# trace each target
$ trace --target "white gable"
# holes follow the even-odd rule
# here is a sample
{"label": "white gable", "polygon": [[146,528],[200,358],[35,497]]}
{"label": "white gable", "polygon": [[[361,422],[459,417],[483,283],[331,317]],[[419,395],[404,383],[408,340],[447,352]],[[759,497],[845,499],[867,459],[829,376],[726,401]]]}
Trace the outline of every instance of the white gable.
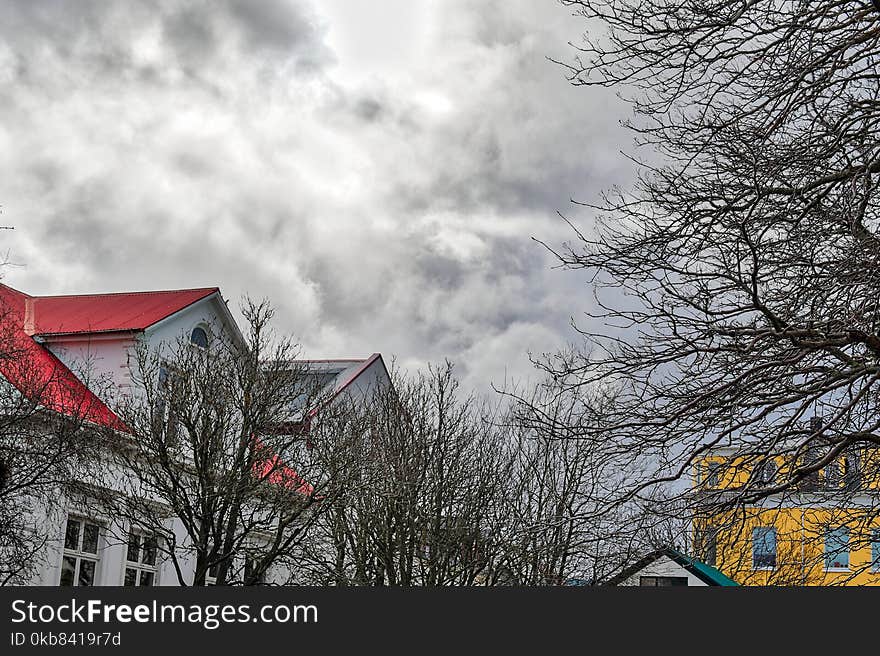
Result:
{"label": "white gable", "polygon": [[684,577],[687,581],[687,586],[707,586],[705,582],[695,576],[682,566],[664,554],[655,560],[633,574],[627,579],[619,584],[623,586],[640,586],[642,577]]}
{"label": "white gable", "polygon": [[219,293],[215,293],[194,303],[180,311],[158,322],[144,331],[143,338],[154,349],[174,348],[182,335],[188,337],[197,326],[205,327],[211,335],[224,335],[226,339],[241,340],[241,335],[224,301]]}

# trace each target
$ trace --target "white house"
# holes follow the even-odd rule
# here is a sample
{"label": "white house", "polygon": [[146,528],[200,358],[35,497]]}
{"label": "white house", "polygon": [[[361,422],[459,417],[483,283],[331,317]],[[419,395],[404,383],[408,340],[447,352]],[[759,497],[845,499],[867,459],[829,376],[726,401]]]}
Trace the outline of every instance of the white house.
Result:
{"label": "white house", "polygon": [[662,587],[673,586],[734,586],[739,585],[716,569],[671,547],[664,547],[647,554],[606,582],[605,585],[620,586]]}
{"label": "white house", "polygon": [[[52,412],[73,413],[97,425],[114,427],[122,425],[111,409],[110,398],[119,393],[133,393],[132,350],[138,342],[154,349],[173,348],[183,334],[195,345],[203,346],[220,330],[230,340],[241,340],[241,334],[218,288],[55,296],[32,296],[0,284],[0,302],[4,310],[1,320],[15,348],[27,354],[29,375],[64,382],[46,386],[50,393],[40,401]],[[42,585],[177,585],[177,578],[169,563],[157,562],[156,553],[147,536],[131,536],[128,544],[105,539],[105,528],[111,520],[81,507],[69,507],[60,515],[34,519],[45,524],[48,537],[44,564],[31,584]],[[317,360],[298,361],[318,381],[328,397],[350,392],[365,395],[376,386],[391,382],[380,353],[359,359]],[[0,374],[23,392],[20,369],[0,362]]]}

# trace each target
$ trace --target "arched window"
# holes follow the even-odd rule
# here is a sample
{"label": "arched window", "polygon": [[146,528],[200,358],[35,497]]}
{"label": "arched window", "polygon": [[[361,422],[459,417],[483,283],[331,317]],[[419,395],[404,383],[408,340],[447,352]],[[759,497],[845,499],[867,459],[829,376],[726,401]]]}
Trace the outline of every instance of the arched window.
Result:
{"label": "arched window", "polygon": [[202,326],[197,326],[192,331],[190,338],[191,343],[196,346],[203,349],[207,349],[208,345],[208,335],[206,330]]}

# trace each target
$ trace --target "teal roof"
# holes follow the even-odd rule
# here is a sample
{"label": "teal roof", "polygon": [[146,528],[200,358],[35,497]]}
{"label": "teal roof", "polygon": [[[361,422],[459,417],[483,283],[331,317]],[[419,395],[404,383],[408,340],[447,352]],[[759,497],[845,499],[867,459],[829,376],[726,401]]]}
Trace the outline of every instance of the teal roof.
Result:
{"label": "teal roof", "polygon": [[669,555],[677,562],[708,583],[719,586],[737,586],[740,585],[715,568],[692,557],[683,554],[672,548],[667,548]]}

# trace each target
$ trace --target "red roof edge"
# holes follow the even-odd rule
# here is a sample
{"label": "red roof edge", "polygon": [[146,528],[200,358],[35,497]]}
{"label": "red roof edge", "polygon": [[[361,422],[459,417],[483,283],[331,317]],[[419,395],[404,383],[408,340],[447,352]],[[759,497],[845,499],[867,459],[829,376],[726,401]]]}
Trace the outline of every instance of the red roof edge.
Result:
{"label": "red roof edge", "polygon": [[[277,453],[268,458],[254,463],[253,470],[256,475],[272,484],[280,484],[287,488],[292,488],[298,493],[308,496],[314,494],[314,487],[284,462]],[[254,437],[256,448],[259,449],[264,445],[258,437]]]}

